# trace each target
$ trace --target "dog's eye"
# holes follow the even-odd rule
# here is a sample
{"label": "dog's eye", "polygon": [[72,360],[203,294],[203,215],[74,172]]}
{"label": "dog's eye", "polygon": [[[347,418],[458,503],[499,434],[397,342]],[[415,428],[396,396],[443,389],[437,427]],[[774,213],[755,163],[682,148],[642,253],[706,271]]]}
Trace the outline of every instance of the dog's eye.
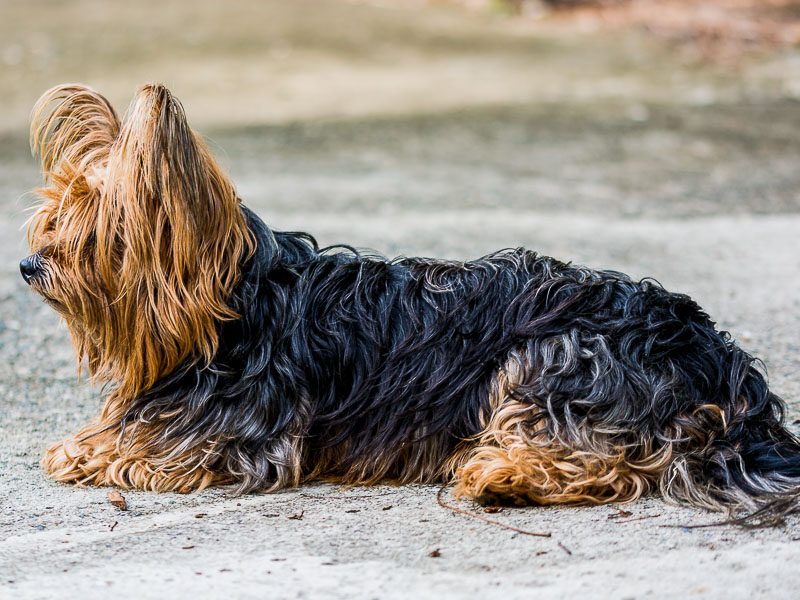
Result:
{"label": "dog's eye", "polygon": [[46,258],[65,258],[73,255],[77,253],[84,255],[94,251],[96,244],[96,238],[94,234],[89,235],[81,238],[69,239],[54,239],[41,247],[38,251],[39,255]]}

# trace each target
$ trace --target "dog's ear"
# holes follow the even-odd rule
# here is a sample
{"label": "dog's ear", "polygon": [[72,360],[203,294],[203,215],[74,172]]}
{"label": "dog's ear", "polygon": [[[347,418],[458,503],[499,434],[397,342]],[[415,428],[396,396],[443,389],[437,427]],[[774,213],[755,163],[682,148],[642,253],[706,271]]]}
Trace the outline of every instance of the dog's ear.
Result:
{"label": "dog's ear", "polygon": [[134,392],[147,388],[189,356],[210,358],[216,350],[219,321],[236,317],[226,303],[238,278],[242,262],[254,246],[233,185],[214,160],[204,143],[189,127],[181,103],[161,84],[140,87],[131,105],[109,155],[96,229],[97,270],[110,301],[115,321],[107,326],[102,336],[111,376]]}
{"label": "dog's ear", "polygon": [[31,119],[30,142],[33,153],[39,156],[43,172],[44,186],[37,191],[43,201],[29,221],[28,238],[32,252],[39,251],[44,239],[52,241],[52,234],[59,235],[73,245],[81,245],[81,240],[91,234],[94,210],[92,200],[98,198],[102,185],[102,175],[111,148],[119,132],[120,122],[114,109],[106,98],[93,89],[81,84],[65,84],[53,88],[44,93],[33,108]]}
{"label": "dog's ear", "polygon": [[216,228],[226,228],[238,213],[238,202],[233,184],[222,172],[201,139],[189,128],[182,105],[163,85],[151,84],[139,89],[126,115],[122,129],[112,151],[109,163],[109,180],[115,183],[114,199],[123,210],[128,232],[133,232],[149,224],[154,228],[160,221],[167,229],[158,231],[159,241],[175,244],[173,260],[190,257],[179,252],[194,243],[214,245],[217,240],[207,240]]}
{"label": "dog's ear", "polygon": [[114,109],[106,98],[91,88],[81,84],[63,84],[50,89],[40,97],[33,109],[31,119],[30,140],[32,151],[40,157],[45,179],[65,170],[81,172],[89,161],[102,161],[119,132],[120,122]]}

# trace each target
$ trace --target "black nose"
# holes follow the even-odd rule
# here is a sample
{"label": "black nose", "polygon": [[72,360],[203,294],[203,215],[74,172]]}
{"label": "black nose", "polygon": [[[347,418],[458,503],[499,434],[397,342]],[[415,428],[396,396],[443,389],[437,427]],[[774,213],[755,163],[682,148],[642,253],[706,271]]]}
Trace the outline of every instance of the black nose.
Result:
{"label": "black nose", "polygon": [[38,255],[33,254],[20,261],[20,271],[23,278],[28,284],[34,276],[39,272],[40,268],[39,263],[40,263]]}

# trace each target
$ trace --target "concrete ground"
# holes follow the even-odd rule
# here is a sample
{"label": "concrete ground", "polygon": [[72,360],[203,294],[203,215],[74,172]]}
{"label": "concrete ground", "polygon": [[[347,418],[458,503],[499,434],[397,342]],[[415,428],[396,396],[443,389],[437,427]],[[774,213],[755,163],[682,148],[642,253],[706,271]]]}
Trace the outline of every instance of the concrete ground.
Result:
{"label": "concrete ground", "polygon": [[186,16],[184,4],[150,2],[149,11],[93,2],[21,3],[5,8],[0,30],[0,434],[0,598],[460,598],[795,598],[800,584],[800,517],[790,517],[785,527],[762,531],[673,527],[711,522],[717,517],[699,510],[669,506],[654,496],[625,507],[505,509],[488,517],[519,528],[553,534],[549,539],[522,535],[440,508],[434,486],[346,488],[321,483],[274,494],[236,497],[218,490],[188,495],[125,492],[127,512],[109,504],[106,489],[77,489],[45,479],[38,463],[47,445],[72,432],[98,410],[103,391],[78,380],[66,329],[18,277],[17,262],[26,252],[21,228],[39,176],[25,143],[26,112],[45,87],[74,78],[97,86],[122,105],[140,82],[157,78],[170,84],[235,180],[245,201],[276,228],[309,230],[323,243],[344,242],[394,254],[472,258],[500,247],[522,245],[575,262],[657,277],[668,288],[688,292],[768,366],[772,388],[789,402],[788,422],[800,418],[800,103],[800,52],[753,56],[734,69],[684,62],[679,51],[632,32],[588,32],[562,24],[514,22],[440,9],[415,10],[309,2],[242,2],[231,5],[202,1]]}

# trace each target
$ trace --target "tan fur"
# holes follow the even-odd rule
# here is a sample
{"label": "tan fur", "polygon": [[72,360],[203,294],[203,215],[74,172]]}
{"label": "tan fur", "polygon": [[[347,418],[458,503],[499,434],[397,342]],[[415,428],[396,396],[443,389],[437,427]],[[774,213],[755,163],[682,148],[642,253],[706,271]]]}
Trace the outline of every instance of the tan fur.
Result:
{"label": "tan fur", "polygon": [[536,436],[544,426],[543,421],[537,419],[538,406],[515,399],[515,386],[533,376],[531,363],[523,353],[514,353],[494,380],[490,405],[497,408],[475,446],[459,458],[458,483],[454,493],[458,496],[498,496],[521,504],[602,503],[613,501],[632,501],[653,488],[672,457],[671,446],[665,446],[656,451],[640,446],[630,449],[613,445],[606,434],[588,431],[586,448],[574,449],[566,447],[556,439]]}

